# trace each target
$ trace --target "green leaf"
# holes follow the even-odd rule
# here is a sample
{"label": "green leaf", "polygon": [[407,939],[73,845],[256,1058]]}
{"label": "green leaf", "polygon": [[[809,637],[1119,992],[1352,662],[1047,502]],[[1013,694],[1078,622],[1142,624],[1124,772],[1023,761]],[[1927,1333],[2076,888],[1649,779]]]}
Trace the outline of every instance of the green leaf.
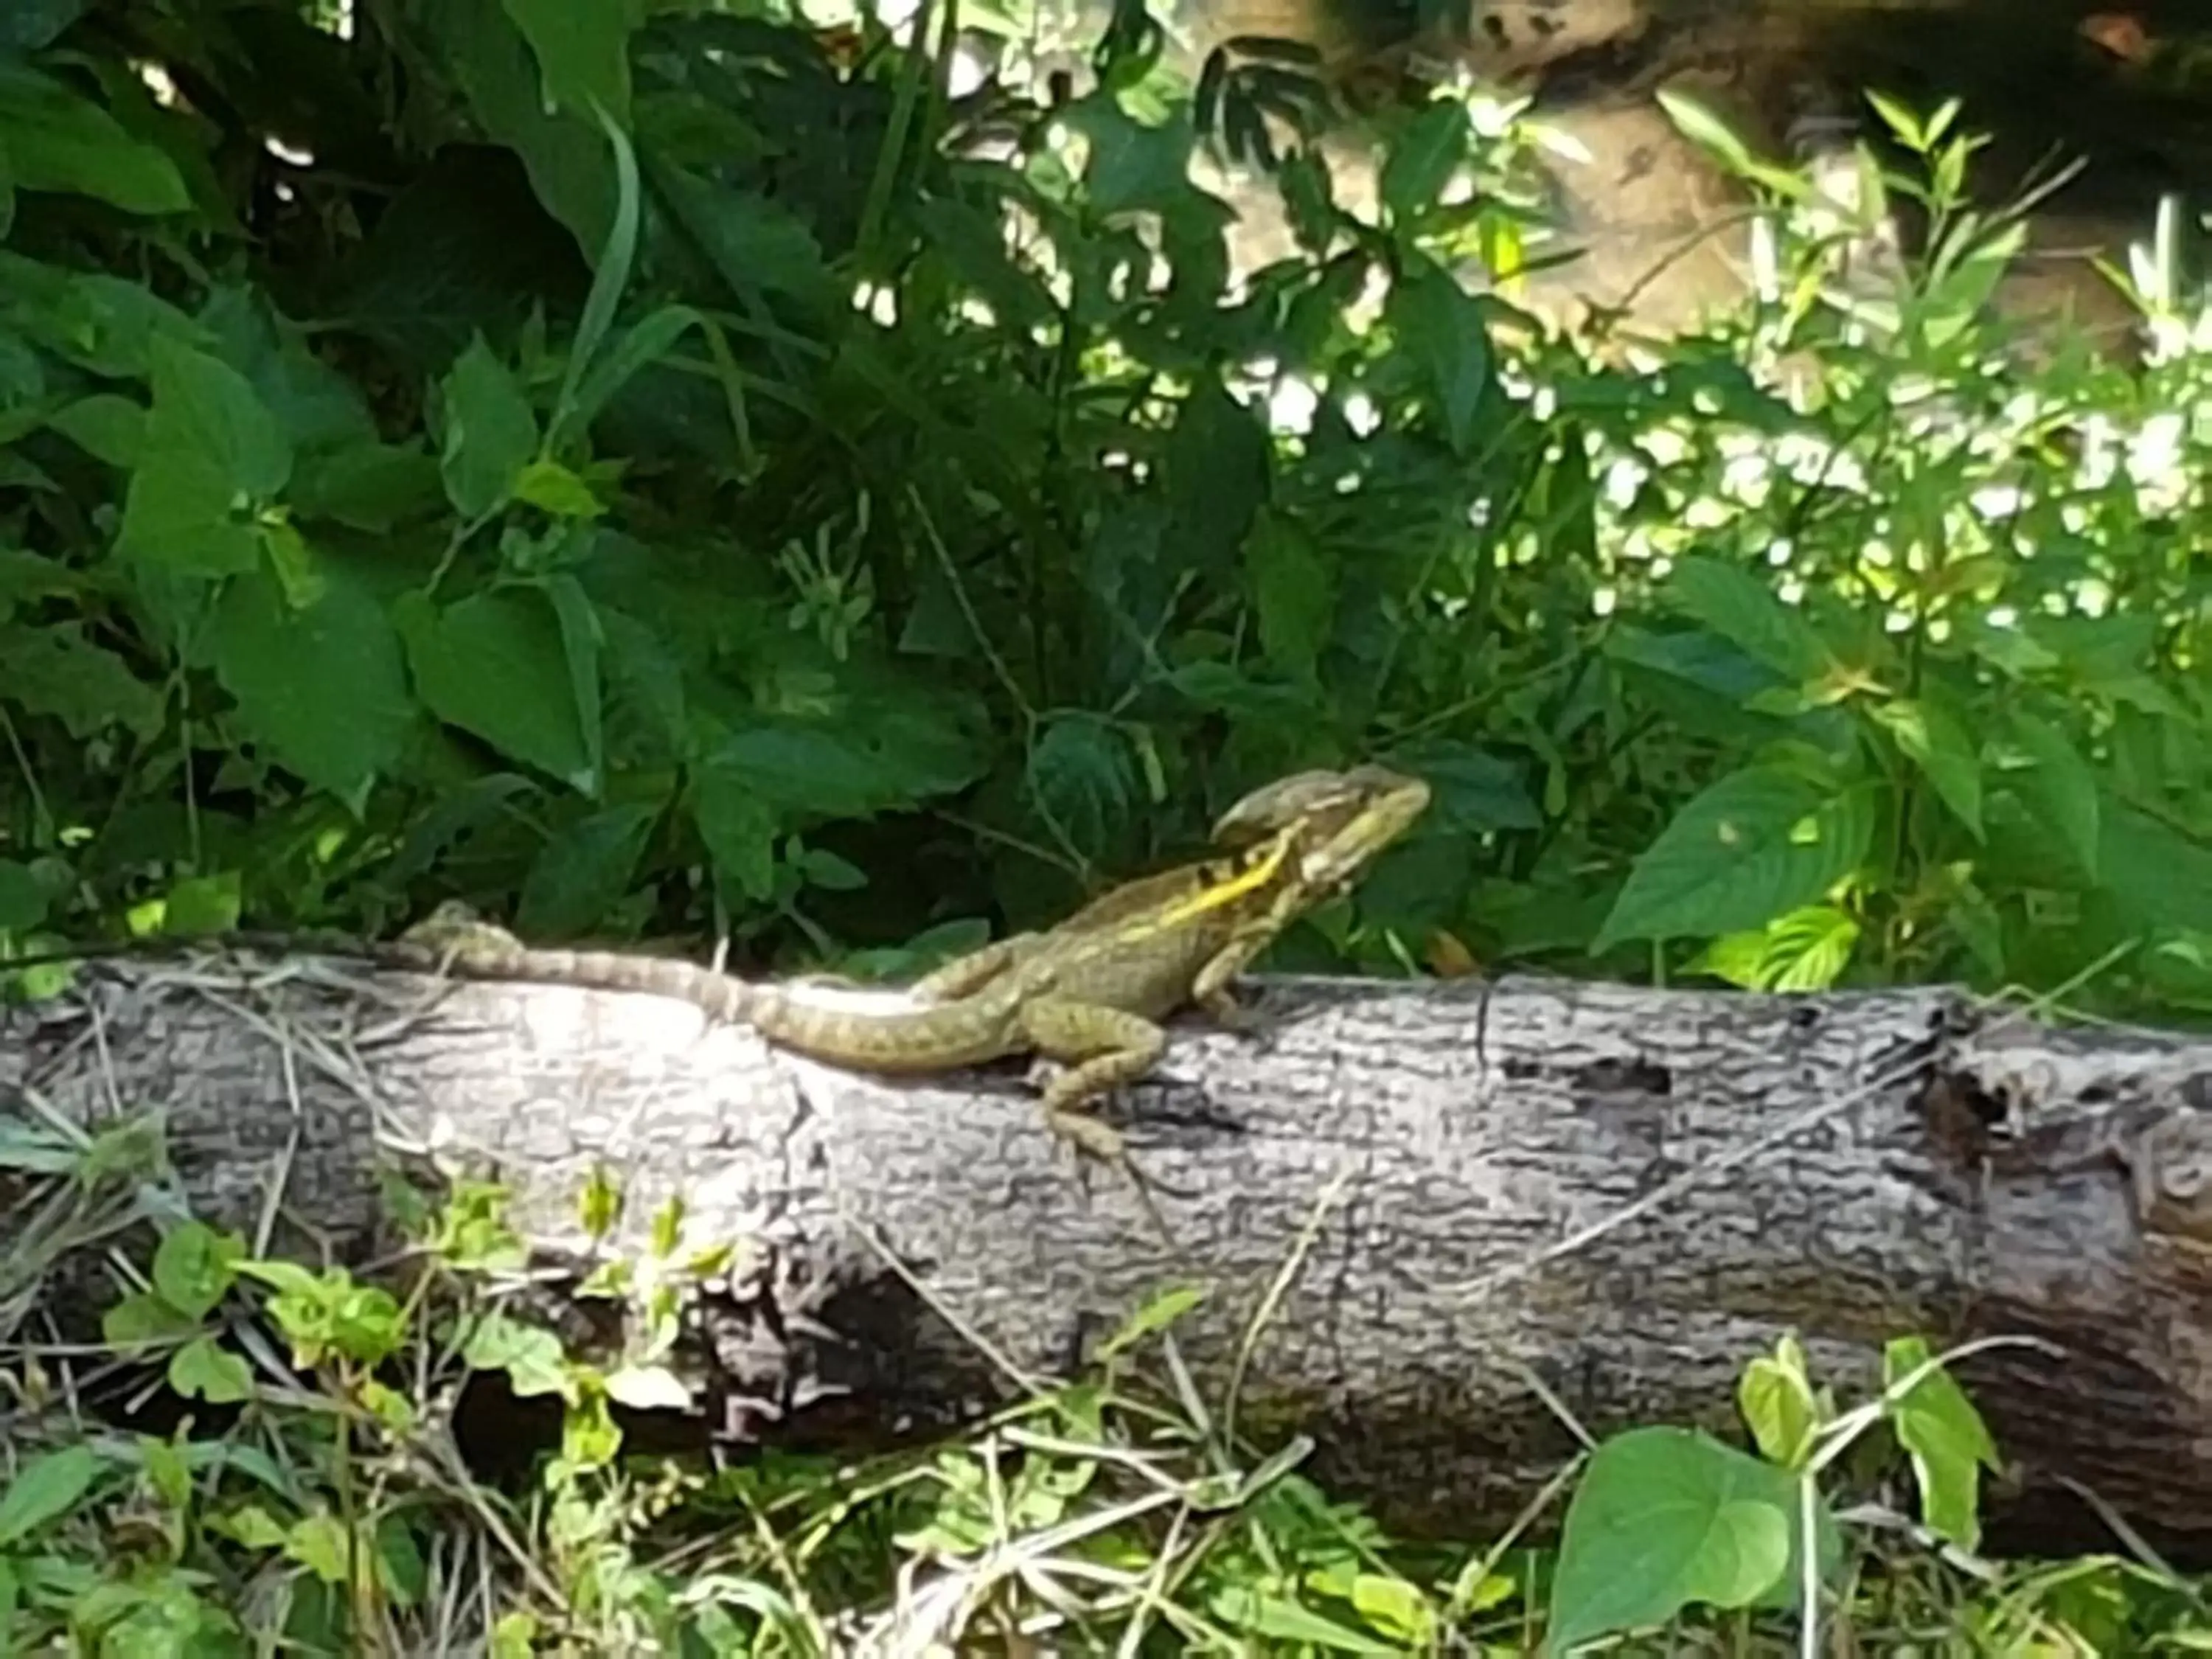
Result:
{"label": "green leaf", "polygon": [[1476,298],[1466,291],[1449,271],[1426,262],[1405,274],[1394,284],[1385,307],[1396,344],[1426,376],[1443,422],[1443,434],[1455,454],[1464,459],[1474,453],[1479,435],[1477,419],[1488,404],[1492,374],[1492,354],[1484,313]]}
{"label": "green leaf", "polygon": [[476,520],[492,514],[510,498],[520,473],[538,452],[539,434],[536,415],[522,386],[479,336],[476,336],[441,383],[441,467],[448,498],[465,520]]}
{"label": "green leaf", "polygon": [[104,1341],[128,1355],[143,1346],[157,1344],[170,1340],[188,1338],[195,1333],[198,1322],[184,1316],[164,1299],[151,1293],[136,1293],[112,1304],[101,1314],[101,1330]]}
{"label": "green leaf", "polygon": [[[1910,1455],[1922,1498],[1923,1517],[1929,1528],[1969,1553],[1979,1546],[1978,1469],[2000,1470],[2001,1466],[1984,1420],[1949,1371],[1938,1366],[1887,1406],[1887,1414],[1899,1440]],[[1893,1340],[1884,1346],[1884,1389],[1893,1389],[1933,1357],[1925,1340],[1915,1337]]]}
{"label": "green leaf", "polygon": [[1802,613],[1783,602],[1769,584],[1741,566],[1708,556],[1687,556],[1680,560],[1661,591],[1669,603],[1761,664],[1800,684],[1820,673],[1826,654],[1816,632]]}
{"label": "green leaf", "polygon": [[1455,100],[1445,99],[1431,102],[1395,136],[1380,177],[1380,197],[1395,222],[1401,225],[1416,219],[1436,204],[1452,173],[1467,157],[1469,131],[1466,108]]}
{"label": "green leaf", "polygon": [[1869,717],[1894,737],[1899,749],[1921,769],[1942,801],[1978,839],[1983,835],[1983,781],[1979,757],[1972,740],[1959,720],[1937,702],[1900,698],[1868,705]]}
{"label": "green leaf", "polygon": [[46,918],[52,898],[32,866],[18,860],[0,859],[0,934],[24,933],[39,926]]}
{"label": "green leaf", "polygon": [[1428,781],[1433,792],[1428,822],[1440,830],[1480,835],[1502,830],[1536,830],[1544,824],[1543,814],[1529,790],[1528,765],[1456,739],[1431,738],[1395,747],[1388,754],[1389,764]]}
{"label": "green leaf", "polygon": [[46,76],[0,56],[0,149],[16,189],[60,191],[93,196],[127,212],[155,215],[182,211],[190,205],[190,196],[175,166],[158,147],[132,137],[108,112]]}
{"label": "green leaf", "polygon": [[386,533],[400,524],[444,510],[446,503],[438,460],[417,449],[373,442],[356,445],[302,461],[289,492],[289,504],[296,520],[325,520],[374,533]]}
{"label": "green leaf", "polygon": [[185,878],[173,883],[161,902],[161,930],[167,935],[204,938],[236,930],[241,909],[242,880],[238,871],[227,871],[214,874]]}
{"label": "green leaf", "polygon": [[1128,738],[1111,722],[1087,711],[1073,710],[1057,714],[1047,724],[1027,757],[1026,782],[1039,816],[1064,833],[1075,847],[1093,856],[1116,844],[1135,817],[1144,796]]}
{"label": "green leaf", "polygon": [[137,403],[115,393],[101,392],[85,397],[64,407],[49,418],[48,425],[103,462],[125,470],[136,467],[143,451],[148,410]]}
{"label": "green leaf", "polygon": [[647,838],[663,808],[659,802],[638,801],[611,806],[562,827],[539,852],[525,882],[517,911],[518,927],[529,937],[562,938],[581,933],[603,921],[629,892]]}
{"label": "green leaf", "polygon": [[[1797,1478],[1698,1432],[1666,1426],[1631,1430],[1602,1443],[1590,1457],[1565,1516],[1553,1585],[1545,1650],[1559,1653],[1601,1636],[1664,1623],[1692,1603],[1725,1608],[1796,1604],[1801,1554]],[[1825,1504],[1815,1512],[1823,1565],[1834,1546]]]}
{"label": "green leaf", "polygon": [[0,1548],[15,1547],[42,1528],[68,1515],[82,1501],[100,1472],[100,1459],[89,1447],[77,1444],[40,1455],[19,1466],[0,1498]]}
{"label": "green leaf", "polygon": [[289,441],[248,382],[229,366],[204,352],[157,337],[149,349],[154,398],[127,494],[117,551],[183,574],[216,577],[251,571],[258,562],[262,539],[254,519],[283,492],[290,475],[294,456]]}
{"label": "green leaf", "polygon": [[1316,673],[1320,654],[1334,633],[1338,610],[1338,570],[1308,525],[1291,515],[1271,512],[1262,514],[1243,548],[1246,572],[1258,618],[1261,646],[1271,663],[1286,673],[1309,680]]}
{"label": "green leaf", "polygon": [[75,622],[58,622],[42,627],[0,627],[0,699],[12,701],[29,713],[58,719],[73,738],[87,740],[118,726],[143,738],[160,732],[164,720],[161,692],[137,679],[119,655],[83,640],[82,627]]}
{"label": "green leaf", "polygon": [[734,885],[745,898],[756,903],[773,897],[775,891],[775,841],[783,823],[783,813],[753,788],[741,769],[720,769],[710,764],[701,768],[694,784],[691,803],[695,822],[718,875]]}
{"label": "green leaf", "polygon": [[1876,787],[1863,783],[1844,787],[1798,768],[1767,763],[1751,765],[1713,784],[1686,805],[1636,865],[1592,949],[1598,955],[1625,940],[1710,936],[1759,927],[1791,909],[1817,900],[1863,863],[1871,848],[1875,822]]}
{"label": "green leaf", "polygon": [[202,1335],[187,1341],[173,1355],[166,1374],[170,1387],[185,1398],[201,1398],[213,1404],[239,1403],[253,1397],[252,1370],[242,1358],[226,1350],[212,1336]]}
{"label": "green leaf", "polygon": [[[640,214],[639,179],[634,151],[613,115],[619,112],[611,103],[601,99],[595,113],[614,150],[617,171],[617,210],[579,325],[550,428],[549,449],[564,444],[574,428],[573,417],[581,380],[598,356],[629,280],[636,246]],[[627,52],[619,61],[624,74],[623,97],[627,98]],[[592,15],[611,15],[611,8],[601,7]],[[544,0],[520,0],[520,3],[538,4]]]}
{"label": "green leaf", "polygon": [[216,677],[238,703],[239,715],[252,738],[268,746],[273,759],[308,782],[348,802],[361,803],[371,784],[396,763],[417,714],[397,635],[381,604],[343,574],[323,584],[315,602],[296,609],[287,604],[275,580],[257,573],[230,584],[215,617],[212,639]]}
{"label": "green leaf", "polygon": [[1684,136],[1717,157],[1731,171],[1741,176],[1755,173],[1759,166],[1745,144],[1716,116],[1694,100],[1677,91],[1662,88],[1655,95],[1671,122]]}
{"label": "green leaf", "polygon": [[474,595],[440,611],[416,593],[401,599],[395,616],[420,697],[438,717],[479,738],[501,752],[551,775],[586,794],[597,787],[591,763],[592,746],[584,732],[558,620],[543,593],[524,591]]}
{"label": "green leaf", "polygon": [[[29,52],[48,46],[84,12],[90,0],[15,0],[0,13],[0,51]],[[4,1619],[0,1619],[0,1631],[8,1628]]]}
{"label": "green leaf", "polygon": [[605,510],[585,481],[574,471],[557,462],[543,459],[529,462],[514,481],[513,493],[515,499],[559,518],[589,520],[600,517]]}
{"label": "green leaf", "polygon": [[1761,1452],[1767,1461],[1792,1470],[1802,1468],[1809,1455],[1815,1431],[1821,1426],[1824,1416],[1807,1370],[1803,1348],[1793,1335],[1778,1338],[1773,1354],[1755,1358],[1748,1365],[1739,1389],[1739,1406]]}
{"label": "green leaf", "polygon": [[553,434],[556,441],[586,429],[609,401],[639,372],[660,362],[686,331],[706,325],[700,314],[687,306],[668,305],[655,310],[627,331],[609,350],[596,356],[579,383],[564,421]]}
{"label": "green leaf", "polygon": [[1191,566],[1202,569],[1231,565],[1273,487],[1270,447],[1261,413],[1238,402],[1215,376],[1207,376],[1183,402],[1167,452],[1166,467],[1173,509],[1171,539],[1182,544]]}
{"label": "green leaf", "polygon": [[1711,971],[1745,989],[1787,993],[1814,992],[1830,988],[1849,963],[1862,931],[1856,919],[1834,905],[1806,906],[1776,919],[1764,929],[1726,935],[1714,941],[1692,965],[1692,971]]}
{"label": "green leaf", "polygon": [[524,1397],[559,1392],[565,1385],[564,1357],[559,1339],[552,1333],[503,1314],[494,1312],[483,1315],[471,1328],[462,1348],[462,1360],[473,1371],[506,1373],[517,1395]]}
{"label": "green leaf", "polygon": [[342,1520],[326,1513],[308,1514],[289,1529],[284,1552],[288,1558],[299,1563],[322,1582],[333,1587],[346,1583],[350,1555],[347,1530]]}
{"label": "green leaf", "polygon": [[246,1254],[242,1238],[188,1219],[169,1229],[158,1244],[152,1267],[153,1286],[171,1305],[192,1320],[203,1319],[228,1291],[235,1278],[234,1266]]}
{"label": "green leaf", "polygon": [[2004,782],[2038,821],[2066,848],[2082,875],[2093,877],[2100,866],[2101,813],[2095,774],[2070,739],[2056,726],[2025,711],[2014,710],[2008,718],[2009,733],[2032,763],[2027,769],[2005,774]]}
{"label": "green leaf", "polygon": [[1209,1597],[1209,1610],[1224,1623],[1258,1638],[1267,1644],[1263,1650],[1316,1649],[1322,1651],[1382,1656],[1401,1655],[1404,1650],[1316,1613],[1285,1595],[1269,1593],[1242,1584],[1231,1584]]}
{"label": "green leaf", "polygon": [[627,119],[630,106],[629,38],[644,19],[643,0],[597,0],[580,6],[572,0],[503,0],[505,9],[528,41],[543,77],[545,109],[590,115],[596,105],[617,119]]}

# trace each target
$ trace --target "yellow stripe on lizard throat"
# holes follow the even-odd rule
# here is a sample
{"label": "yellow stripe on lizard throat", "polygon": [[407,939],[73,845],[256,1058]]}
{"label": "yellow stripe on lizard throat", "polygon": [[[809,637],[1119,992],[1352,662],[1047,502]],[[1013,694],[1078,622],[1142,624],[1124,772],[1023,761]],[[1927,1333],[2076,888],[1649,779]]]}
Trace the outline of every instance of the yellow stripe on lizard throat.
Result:
{"label": "yellow stripe on lizard throat", "polygon": [[1288,853],[1292,836],[1285,832],[1279,834],[1267,853],[1228,879],[1209,884],[1191,896],[1160,912],[1128,924],[1116,937],[1122,941],[1136,941],[1178,927],[1199,916],[1227,905],[1266,885],[1279,870]]}

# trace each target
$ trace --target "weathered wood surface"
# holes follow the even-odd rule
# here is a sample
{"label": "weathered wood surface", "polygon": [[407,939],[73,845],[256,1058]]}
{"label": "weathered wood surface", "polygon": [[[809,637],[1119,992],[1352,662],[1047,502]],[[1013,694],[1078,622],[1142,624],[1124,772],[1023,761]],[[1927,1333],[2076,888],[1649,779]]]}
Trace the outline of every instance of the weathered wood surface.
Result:
{"label": "weathered wood surface", "polygon": [[2034,1334],[2069,1351],[1996,1350],[1965,1367],[2006,1451],[2040,1482],[2074,1479],[2160,1534],[2212,1534],[2212,1256],[2193,1239],[2212,1133],[2212,1042],[2138,1031],[2052,1031],[1982,1013],[1942,989],[1793,1000],[1524,981],[1420,986],[1274,980],[1256,1000],[1273,1028],[1255,1040],[1190,1028],[1171,1045],[1163,1076],[1116,1106],[1187,1255],[1173,1260],[1112,1173],[1079,1183],[1012,1072],[917,1087],[876,1083],[794,1060],[672,1002],[547,988],[447,984],[305,961],[98,965],[65,1000],[0,1012],[0,1117],[38,1108],[90,1128],[161,1105],[187,1195],[203,1215],[252,1228],[281,1186],[277,1245],[366,1261],[380,1246],[374,1170],[394,1154],[501,1171],[518,1194],[518,1219],[555,1260],[579,1246],[574,1193],[596,1165],[623,1183],[629,1241],[667,1195],[683,1194],[696,1240],[740,1240],[744,1264],[698,1312],[713,1421],[750,1437],[805,1432],[813,1407],[836,1401],[840,1424],[945,1420],[1008,1390],[1001,1364],[1048,1378],[1166,1280],[1196,1275],[1213,1293],[1177,1334],[1200,1374],[1218,1383],[1267,1285],[1314,1231],[1295,1283],[1249,1364],[1243,1420],[1314,1431],[1323,1470],[1403,1525],[1469,1527],[1510,1510],[1572,1446],[1528,1380],[1538,1377],[1593,1431],[1654,1419],[1729,1425],[1738,1369],[1785,1328],[1802,1333],[1823,1376],[1863,1387],[1885,1337]]}

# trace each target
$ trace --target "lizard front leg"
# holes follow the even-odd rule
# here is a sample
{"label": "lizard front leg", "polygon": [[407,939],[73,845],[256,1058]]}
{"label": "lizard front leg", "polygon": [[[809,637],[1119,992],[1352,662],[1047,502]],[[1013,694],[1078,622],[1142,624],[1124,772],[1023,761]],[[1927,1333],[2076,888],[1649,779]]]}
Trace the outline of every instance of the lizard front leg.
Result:
{"label": "lizard front leg", "polygon": [[1124,1162],[1123,1141],[1118,1133],[1083,1109],[1091,1102],[1150,1071],[1164,1052],[1167,1035],[1158,1024],[1137,1015],[1105,1006],[1044,995],[1025,1003],[1021,1011],[1022,1033],[1034,1051],[1068,1067],[1045,1085],[1041,1103],[1051,1128],[1081,1151],[1109,1164]]}
{"label": "lizard front leg", "polygon": [[1237,1000],[1231,988],[1236,978],[1272,944],[1287,921],[1291,906],[1283,903],[1269,913],[1237,927],[1224,946],[1202,965],[1193,981],[1190,1000],[1218,1024],[1233,1032],[1249,1032],[1256,1027],[1257,1018]]}

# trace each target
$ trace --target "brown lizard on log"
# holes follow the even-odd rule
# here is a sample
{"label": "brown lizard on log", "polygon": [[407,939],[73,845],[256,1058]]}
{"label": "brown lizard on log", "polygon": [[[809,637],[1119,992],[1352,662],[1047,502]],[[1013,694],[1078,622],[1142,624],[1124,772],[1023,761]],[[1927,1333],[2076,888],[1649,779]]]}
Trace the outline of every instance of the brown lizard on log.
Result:
{"label": "brown lizard on log", "polygon": [[[932,1073],[1030,1053],[1065,1066],[1043,1086],[1042,1103],[1051,1127],[1096,1158],[1121,1162],[1121,1136],[1083,1111],[1087,1103],[1150,1070],[1165,1047],[1160,1019],[1188,1003],[1236,1029],[1246,1024],[1231,982],[1298,915],[1342,894],[1428,805],[1427,784],[1376,765],[1297,774],[1252,792],[1224,813],[1212,831],[1220,855],[1118,886],[1049,930],[1012,936],[945,965],[907,988],[920,1006],[889,1011],[858,1010],[806,996],[804,986],[753,982],[684,960],[633,953],[538,948],[452,904],[392,943],[312,944],[312,950],[468,979],[549,983],[659,994],[692,1004],[715,1018],[749,1024],[772,1043],[826,1063],[885,1075]],[[181,939],[79,948],[0,964],[1,973],[45,962],[193,945]]]}

